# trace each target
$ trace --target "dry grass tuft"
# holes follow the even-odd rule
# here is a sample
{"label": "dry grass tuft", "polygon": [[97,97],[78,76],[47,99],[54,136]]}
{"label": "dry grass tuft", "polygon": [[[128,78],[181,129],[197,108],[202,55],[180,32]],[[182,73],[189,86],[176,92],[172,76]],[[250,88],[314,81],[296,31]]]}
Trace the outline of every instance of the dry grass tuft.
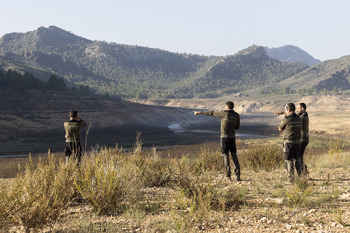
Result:
{"label": "dry grass tuft", "polygon": [[10,186],[5,195],[2,191],[1,195],[7,203],[1,205],[1,212],[4,212],[8,215],[4,222],[10,225],[22,225],[27,229],[40,227],[50,222],[56,221],[60,215],[63,209],[67,207],[74,194],[74,179],[77,173],[76,165],[72,162],[66,166],[65,162],[61,158],[58,162],[51,153],[47,162],[39,161],[36,169],[31,161],[18,176],[13,185]]}
{"label": "dry grass tuft", "polygon": [[97,214],[114,214],[121,213],[128,211],[137,207],[141,197],[140,189],[143,187],[141,174],[139,167],[135,165],[134,161],[137,155],[133,155],[129,157],[119,154],[107,149],[105,149],[97,153],[84,158],[80,166],[80,171],[75,182],[75,187],[82,196],[94,209]]}
{"label": "dry grass tuft", "polygon": [[275,169],[280,167],[283,163],[284,161],[282,151],[282,146],[274,145],[276,144],[266,143],[265,141],[265,143],[257,145],[254,144],[250,145],[248,149],[243,151],[241,156],[243,164],[252,169],[255,171],[263,170],[267,171],[271,171]]}

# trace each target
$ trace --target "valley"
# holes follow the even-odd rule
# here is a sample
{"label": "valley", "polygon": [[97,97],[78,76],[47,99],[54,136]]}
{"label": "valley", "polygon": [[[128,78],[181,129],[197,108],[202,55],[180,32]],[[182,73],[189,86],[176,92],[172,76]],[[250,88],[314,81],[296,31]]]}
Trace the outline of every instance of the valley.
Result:
{"label": "valley", "polygon": [[328,135],[336,137],[349,138],[350,122],[348,115],[350,111],[350,98],[346,95],[324,96],[310,96],[302,97],[295,95],[287,95],[277,97],[243,98],[233,97],[210,99],[180,99],[135,101],[131,102],[106,100],[87,100],[73,101],[66,110],[44,108],[32,110],[0,111],[1,134],[1,155],[37,153],[45,153],[49,149],[53,152],[63,152],[64,137],[63,122],[67,120],[67,114],[71,106],[77,107],[80,116],[91,126],[82,131],[82,139],[87,151],[97,146],[113,147],[117,144],[125,148],[133,147],[137,132],[141,132],[141,137],[145,147],[195,144],[219,140],[220,119],[200,115],[195,117],[191,111],[200,109],[221,110],[224,102],[229,99],[235,101],[235,109],[241,116],[241,129],[237,132],[241,138],[275,137],[280,135],[277,129],[282,117],[274,115],[274,111],[283,111],[284,105],[289,102],[305,102],[310,118],[310,128],[311,134],[320,135]]}

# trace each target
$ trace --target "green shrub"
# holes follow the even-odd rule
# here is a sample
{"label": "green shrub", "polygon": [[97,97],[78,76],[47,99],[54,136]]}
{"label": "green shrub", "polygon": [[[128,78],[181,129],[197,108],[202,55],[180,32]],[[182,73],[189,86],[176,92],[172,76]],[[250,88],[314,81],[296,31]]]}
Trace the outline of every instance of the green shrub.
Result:
{"label": "green shrub", "polygon": [[248,149],[244,150],[242,153],[242,163],[251,168],[255,171],[263,170],[267,171],[271,171],[276,168],[280,167],[284,160],[283,157],[282,150],[282,146],[278,146],[274,144],[266,143],[265,143],[261,145],[250,145]]}
{"label": "green shrub", "polygon": [[219,202],[223,211],[227,210],[232,211],[234,210],[238,210],[241,205],[245,203],[246,197],[246,190],[241,189],[237,189],[239,188],[233,186],[229,186],[229,187],[221,189],[221,192],[219,196]]}
{"label": "green shrub", "polygon": [[301,184],[296,183],[290,191],[286,191],[287,200],[289,205],[294,206],[304,207],[305,206],[309,203],[309,196],[311,195],[312,189],[306,185],[305,184],[304,182],[299,183]]}

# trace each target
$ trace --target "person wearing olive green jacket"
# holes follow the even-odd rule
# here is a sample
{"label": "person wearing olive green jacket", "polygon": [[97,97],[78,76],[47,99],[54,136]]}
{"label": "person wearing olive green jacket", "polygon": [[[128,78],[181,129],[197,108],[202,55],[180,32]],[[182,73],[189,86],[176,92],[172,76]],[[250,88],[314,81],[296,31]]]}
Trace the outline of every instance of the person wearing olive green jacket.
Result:
{"label": "person wearing olive green jacket", "polygon": [[[299,163],[299,158],[300,154],[299,153],[300,147],[301,133],[302,123],[301,119],[295,112],[295,105],[292,103],[288,103],[285,107],[284,117],[279,127],[279,131],[283,131],[283,140],[284,138],[283,151],[284,157],[286,164],[288,177],[290,182],[294,183],[294,168],[299,169],[298,165],[295,168],[295,164]],[[299,176],[301,173],[298,169],[297,172]]]}
{"label": "person wearing olive green jacket", "polygon": [[296,164],[296,166],[299,166],[297,170],[299,169],[299,171],[303,174],[301,175],[306,175],[308,173],[306,163],[305,165],[303,157],[305,150],[305,149],[309,142],[309,117],[307,112],[306,111],[306,104],[304,103],[300,103],[297,108],[297,113],[300,117],[302,122],[301,137],[300,147],[299,156],[299,160],[300,164]]}
{"label": "person wearing olive green jacket", "polygon": [[223,159],[226,173],[226,175],[231,181],[231,170],[230,163],[229,154],[230,152],[234,163],[235,167],[234,171],[238,182],[240,179],[240,166],[239,161],[237,155],[236,143],[235,138],[235,131],[239,129],[240,125],[240,117],[238,113],[233,110],[235,104],[231,101],[225,102],[225,109],[221,111],[194,111],[195,115],[201,114],[209,116],[220,117],[221,119],[221,151],[223,155]]}
{"label": "person wearing olive green jacket", "polygon": [[79,117],[77,112],[76,110],[72,110],[69,115],[70,120],[65,122],[64,121],[65,136],[66,140],[65,145],[65,152],[66,162],[67,164],[70,157],[74,152],[74,157],[77,161],[78,165],[80,164],[82,152],[81,139],[80,131],[82,127],[83,128],[86,127],[86,123]]}

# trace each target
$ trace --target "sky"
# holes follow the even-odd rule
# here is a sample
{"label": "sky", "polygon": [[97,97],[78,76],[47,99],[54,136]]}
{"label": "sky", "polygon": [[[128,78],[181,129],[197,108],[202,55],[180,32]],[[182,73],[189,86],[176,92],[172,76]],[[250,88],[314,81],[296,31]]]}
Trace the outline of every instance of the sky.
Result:
{"label": "sky", "polygon": [[46,27],[53,25],[87,39],[157,48],[173,52],[220,56],[232,55],[254,44],[274,48],[286,45],[293,45],[302,49],[315,58],[322,61],[339,58],[346,55],[350,55],[350,12],[350,0],[123,0],[0,0],[1,11],[0,18],[0,37],[8,33],[33,31],[41,26]]}

